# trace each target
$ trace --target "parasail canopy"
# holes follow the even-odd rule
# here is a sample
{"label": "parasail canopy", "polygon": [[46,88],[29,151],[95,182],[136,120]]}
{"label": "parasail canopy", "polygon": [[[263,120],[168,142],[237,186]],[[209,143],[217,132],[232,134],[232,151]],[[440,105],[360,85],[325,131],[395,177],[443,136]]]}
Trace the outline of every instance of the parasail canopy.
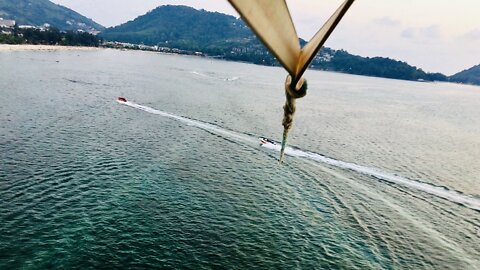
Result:
{"label": "parasail canopy", "polygon": [[305,46],[304,49],[300,48],[299,39],[297,34],[287,5],[285,0],[228,0],[231,4],[239,13],[243,19],[252,29],[261,40],[275,56],[292,77],[294,83],[298,82],[313,59],[354,1],[355,0],[345,0],[343,3],[323,26]]}

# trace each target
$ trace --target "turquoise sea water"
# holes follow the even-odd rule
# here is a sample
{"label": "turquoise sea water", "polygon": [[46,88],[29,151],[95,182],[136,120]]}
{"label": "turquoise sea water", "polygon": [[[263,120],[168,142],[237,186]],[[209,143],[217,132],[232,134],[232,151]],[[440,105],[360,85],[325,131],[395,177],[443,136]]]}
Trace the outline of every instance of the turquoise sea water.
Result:
{"label": "turquoise sea water", "polygon": [[[292,147],[284,165],[277,164],[278,151],[258,146],[257,137],[264,136],[277,140],[281,139],[284,73],[281,69],[183,56],[107,50],[103,51],[0,52],[0,269],[96,268],[279,269],[480,269],[480,87],[398,81],[312,71],[307,74],[310,89],[306,98],[298,101],[298,110],[289,142]],[[120,95],[132,101],[127,106],[114,101]]]}

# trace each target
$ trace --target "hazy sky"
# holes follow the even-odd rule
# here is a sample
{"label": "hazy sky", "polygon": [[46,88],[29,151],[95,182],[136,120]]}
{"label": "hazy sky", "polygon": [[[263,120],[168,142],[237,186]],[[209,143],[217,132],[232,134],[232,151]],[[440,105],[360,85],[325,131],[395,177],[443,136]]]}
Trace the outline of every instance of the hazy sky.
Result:
{"label": "hazy sky", "polygon": [[[340,24],[325,45],[334,49],[345,49],[351,53],[366,56],[382,56],[404,61],[430,72],[440,72],[450,75],[480,63],[480,0],[356,0],[344,19]],[[72,0],[52,0],[53,2],[64,5],[106,26],[114,26],[135,18],[158,6],[167,4],[178,5],[187,5],[212,11],[217,11],[238,16],[226,0]],[[331,14],[342,1],[338,0],[287,0],[300,37],[308,40]]]}

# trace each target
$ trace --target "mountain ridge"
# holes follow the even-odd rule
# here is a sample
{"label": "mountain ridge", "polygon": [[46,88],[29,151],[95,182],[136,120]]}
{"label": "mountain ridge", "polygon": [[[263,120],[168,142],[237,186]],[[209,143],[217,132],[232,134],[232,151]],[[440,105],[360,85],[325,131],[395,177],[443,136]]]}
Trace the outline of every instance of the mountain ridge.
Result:
{"label": "mountain ridge", "polygon": [[165,5],[152,10],[147,13],[127,22],[117,26],[105,29],[102,33],[102,37],[112,40],[135,43],[142,43],[148,45],[177,46],[181,49],[203,49],[206,47],[215,47],[215,43],[219,41],[226,41],[237,40],[245,38],[252,38],[253,34],[247,26],[240,20],[233,16],[215,12],[210,12],[203,10],[197,10],[191,7],[185,6]]}
{"label": "mountain ridge", "polygon": [[56,4],[55,4],[48,0],[0,0],[0,18],[15,20],[18,25],[24,25],[41,26],[45,24],[48,24],[61,30],[80,30],[90,32],[96,32],[104,29],[103,26],[84,16],[66,7]]}
{"label": "mountain ridge", "polygon": [[480,64],[467,69],[466,69],[453,75],[449,77],[450,82],[464,83],[478,85],[480,85]]}

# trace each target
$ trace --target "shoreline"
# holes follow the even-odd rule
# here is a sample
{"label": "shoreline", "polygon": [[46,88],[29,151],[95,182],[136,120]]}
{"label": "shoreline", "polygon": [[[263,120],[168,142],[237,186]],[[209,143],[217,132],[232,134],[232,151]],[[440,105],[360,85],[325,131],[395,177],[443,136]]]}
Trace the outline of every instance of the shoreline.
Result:
{"label": "shoreline", "polygon": [[[194,55],[195,54],[187,54],[172,52],[167,52],[144,50],[138,50],[127,48],[94,47],[78,46],[47,45],[19,44],[0,44],[0,53],[7,52],[37,51],[43,52],[66,51],[90,51],[113,50],[117,50],[124,51],[122,50],[141,51],[152,52],[165,54],[178,55],[182,55],[208,58],[221,60],[229,62],[233,62],[251,64],[258,65],[247,61],[238,61],[226,59],[221,59],[214,57]],[[412,80],[396,78],[390,78],[372,75],[363,75],[357,74],[338,71],[329,70],[313,69],[314,70],[336,73],[346,74],[358,76],[370,77],[388,79],[398,80],[403,81],[433,83],[450,83],[469,86],[479,87],[480,85],[468,83],[455,82],[447,81],[424,81]]]}
{"label": "shoreline", "polygon": [[82,51],[90,51],[103,50],[106,48],[98,47],[73,46],[48,45],[40,45],[24,44],[16,45],[18,44],[13,45],[7,44],[0,44],[0,52],[4,52],[25,51],[77,51],[75,50]]}

